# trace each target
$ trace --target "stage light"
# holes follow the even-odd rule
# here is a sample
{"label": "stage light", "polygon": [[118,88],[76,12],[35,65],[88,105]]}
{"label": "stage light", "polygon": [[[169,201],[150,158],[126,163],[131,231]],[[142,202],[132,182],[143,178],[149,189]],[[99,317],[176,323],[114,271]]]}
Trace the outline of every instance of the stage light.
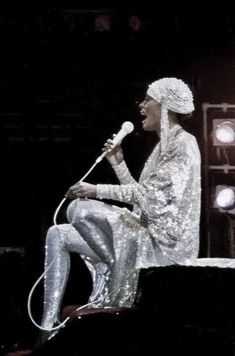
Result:
{"label": "stage light", "polygon": [[234,141],[235,137],[235,129],[232,123],[228,121],[226,121],[219,125],[218,126],[216,129],[216,135],[217,139],[223,143],[231,143]]}
{"label": "stage light", "polygon": [[216,198],[216,201],[219,207],[226,209],[230,209],[234,206],[235,200],[235,196],[234,191],[230,188],[224,188],[224,189],[220,191]]}
{"label": "stage light", "polygon": [[226,212],[230,214],[234,214],[235,216],[235,187],[231,186],[221,185],[217,185],[215,191],[215,196],[214,207],[219,209],[222,212]]}
{"label": "stage light", "polygon": [[219,146],[234,146],[235,144],[235,119],[223,120],[225,119],[215,119],[213,122],[213,133],[214,145]]}

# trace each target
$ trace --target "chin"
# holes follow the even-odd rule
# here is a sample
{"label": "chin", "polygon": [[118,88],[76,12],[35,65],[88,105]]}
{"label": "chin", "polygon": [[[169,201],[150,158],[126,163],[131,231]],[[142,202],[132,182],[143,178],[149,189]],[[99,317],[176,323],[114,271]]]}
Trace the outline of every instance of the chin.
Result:
{"label": "chin", "polygon": [[154,131],[151,127],[145,126],[143,126],[143,130],[146,131]]}

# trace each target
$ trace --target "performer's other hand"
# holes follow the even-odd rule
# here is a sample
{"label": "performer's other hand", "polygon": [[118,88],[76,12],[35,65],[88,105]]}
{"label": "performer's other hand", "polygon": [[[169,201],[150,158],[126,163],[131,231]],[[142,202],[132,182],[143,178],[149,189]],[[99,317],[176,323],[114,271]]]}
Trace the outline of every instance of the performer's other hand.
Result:
{"label": "performer's other hand", "polygon": [[[106,156],[105,156],[111,165],[114,166],[120,164],[123,160],[123,152],[120,144],[115,146],[113,149],[113,143],[112,139],[108,139],[105,143],[103,148],[102,150],[103,152],[107,152]],[[115,136],[116,135],[113,135],[113,139]]]}
{"label": "performer's other hand", "polygon": [[91,184],[84,182],[80,183],[77,183],[69,188],[66,194],[66,197],[68,197],[71,199],[77,198],[80,197],[91,198],[95,198],[96,196],[96,185]]}

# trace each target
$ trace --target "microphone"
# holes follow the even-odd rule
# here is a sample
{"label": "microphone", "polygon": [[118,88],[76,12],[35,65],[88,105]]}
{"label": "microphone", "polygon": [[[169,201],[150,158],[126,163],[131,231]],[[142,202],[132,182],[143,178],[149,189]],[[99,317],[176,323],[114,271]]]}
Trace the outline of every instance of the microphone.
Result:
{"label": "microphone", "polygon": [[112,140],[113,142],[113,148],[120,143],[125,136],[130,133],[134,130],[134,126],[132,122],[128,121],[127,121],[123,123],[121,129]]}
{"label": "microphone", "polygon": [[[113,148],[120,143],[125,136],[129,133],[130,133],[134,130],[134,126],[132,122],[128,121],[127,121],[123,123],[121,128],[112,141],[113,141]],[[101,160],[106,156],[107,152],[108,151],[105,151],[97,158],[95,162],[85,175],[76,183],[81,183],[88,175]],[[64,198],[57,209],[55,216],[56,216],[58,211],[63,203],[65,199],[69,197],[69,190],[68,190],[65,195]],[[56,221],[56,218],[54,218],[54,221]]]}
{"label": "microphone", "polygon": [[[123,123],[121,128],[119,131],[112,140],[113,142],[113,148],[117,146],[123,139],[126,135],[130,133],[134,130],[134,126],[132,122],[128,121],[127,121]],[[97,158],[96,163],[99,163],[107,153],[108,152],[104,152]]]}

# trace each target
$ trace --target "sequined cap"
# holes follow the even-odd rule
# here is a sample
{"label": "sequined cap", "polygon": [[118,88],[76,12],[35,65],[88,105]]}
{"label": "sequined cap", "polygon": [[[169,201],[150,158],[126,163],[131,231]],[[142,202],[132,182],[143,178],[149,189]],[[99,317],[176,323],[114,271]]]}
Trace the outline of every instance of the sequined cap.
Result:
{"label": "sequined cap", "polygon": [[181,79],[173,78],[164,78],[156,81],[149,85],[147,92],[148,95],[161,104],[161,152],[164,153],[167,147],[168,137],[169,133],[169,129],[168,110],[178,113],[184,114],[188,114],[194,111],[193,96],[191,91],[188,86]]}

